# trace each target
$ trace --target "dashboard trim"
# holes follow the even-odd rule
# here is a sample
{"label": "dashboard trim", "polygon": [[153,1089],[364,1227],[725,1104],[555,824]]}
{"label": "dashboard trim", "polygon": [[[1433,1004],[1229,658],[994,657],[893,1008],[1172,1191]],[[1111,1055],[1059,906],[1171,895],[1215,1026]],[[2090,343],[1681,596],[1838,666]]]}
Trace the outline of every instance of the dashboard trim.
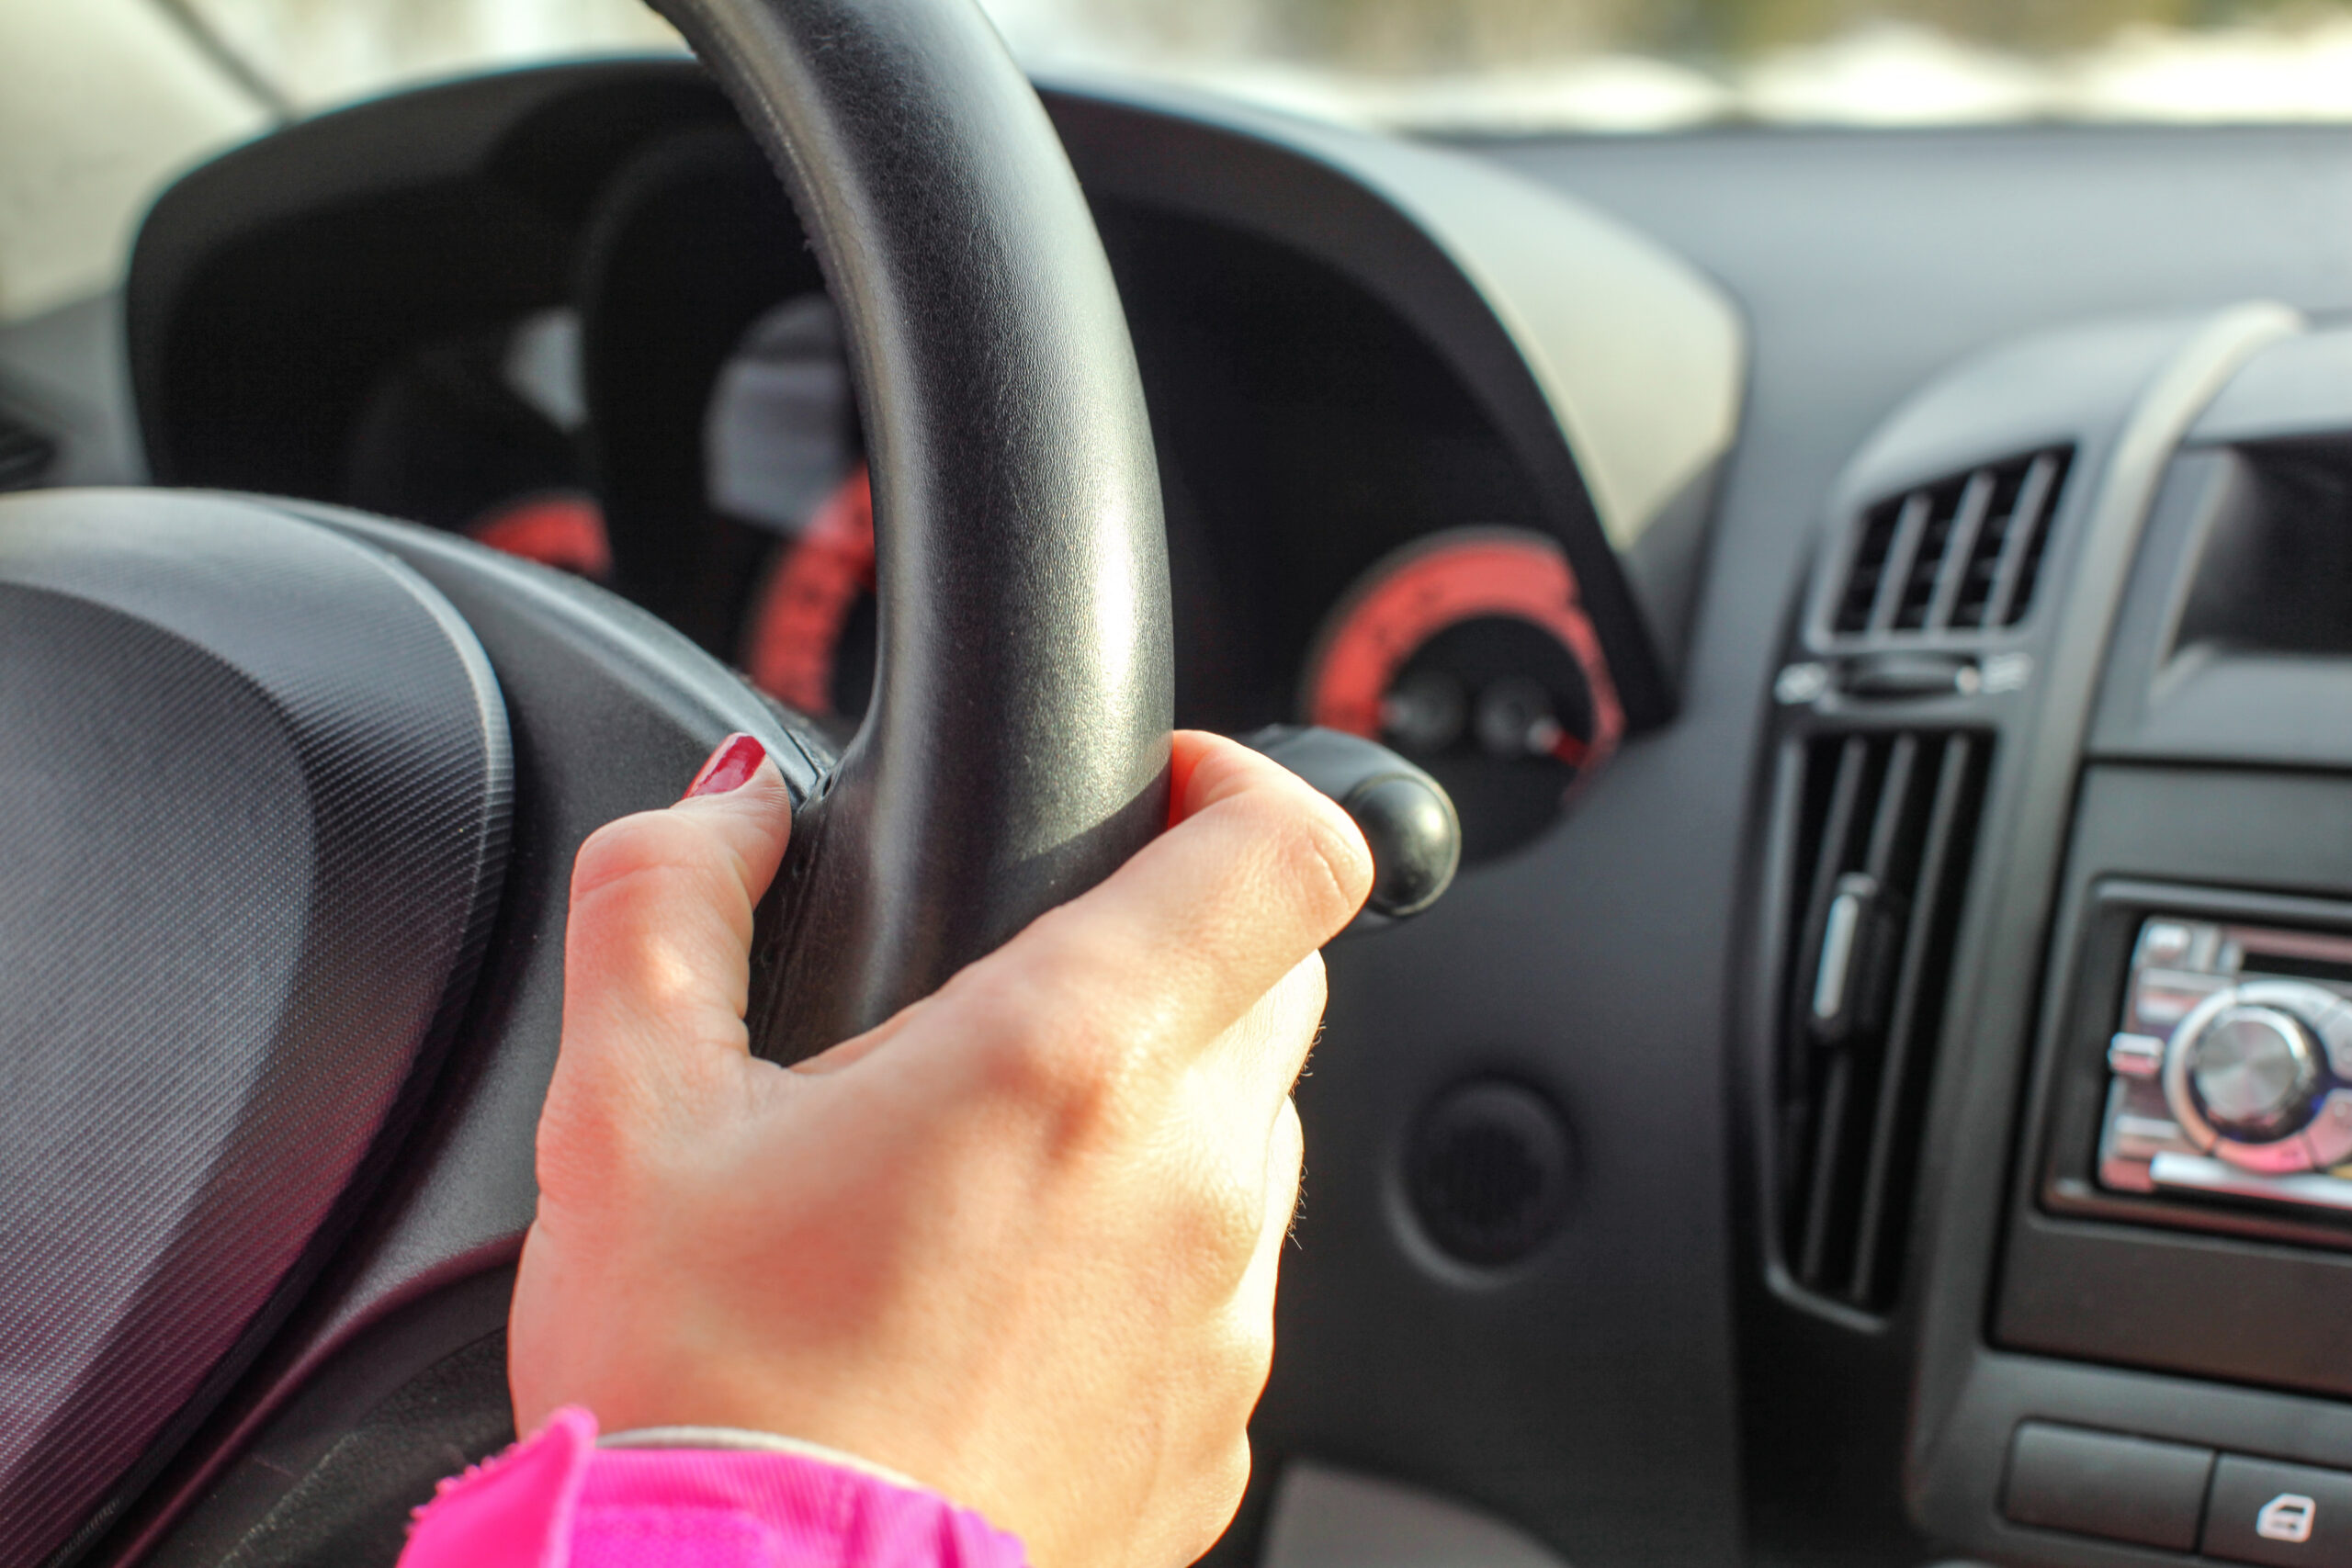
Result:
{"label": "dashboard trim", "polygon": [[1076,96],[1098,96],[1267,141],[1329,166],[1387,201],[1419,229],[1474,286],[1524,359],[1576,458],[1604,534],[1622,554],[1665,517],[1681,494],[1711,473],[1737,438],[1747,368],[1746,326],[1727,294],[1678,255],[1595,209],[1488,161],[1263,110],[1215,96],[1120,79],[1071,76],[1040,84]]}

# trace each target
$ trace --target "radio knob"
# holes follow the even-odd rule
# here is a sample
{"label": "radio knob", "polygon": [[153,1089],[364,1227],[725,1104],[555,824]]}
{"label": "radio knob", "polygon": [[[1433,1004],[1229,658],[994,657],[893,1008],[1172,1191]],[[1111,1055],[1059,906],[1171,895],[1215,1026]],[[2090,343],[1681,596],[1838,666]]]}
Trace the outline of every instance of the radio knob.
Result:
{"label": "radio knob", "polygon": [[2297,1019],[2274,1008],[2239,1005],[2223,1010],[2189,1044],[2188,1079],[2193,1091],[2217,1132],[2256,1141],[2269,1141],[2291,1132],[2307,1121],[2318,1070],[2310,1031]]}
{"label": "radio knob", "polygon": [[2185,1017],[2170,1039],[2163,1077],[2165,1094],[2177,1119],[2191,1139],[2219,1157],[2245,1168],[2276,1174],[2301,1170],[2342,1157],[2341,1150],[2319,1148],[2302,1133],[2321,1109],[2323,1089],[2329,1081],[2327,1045],[2320,1038],[2322,1028],[2340,1023],[2335,995],[2320,987],[2296,982],[2264,981],[2218,991]]}

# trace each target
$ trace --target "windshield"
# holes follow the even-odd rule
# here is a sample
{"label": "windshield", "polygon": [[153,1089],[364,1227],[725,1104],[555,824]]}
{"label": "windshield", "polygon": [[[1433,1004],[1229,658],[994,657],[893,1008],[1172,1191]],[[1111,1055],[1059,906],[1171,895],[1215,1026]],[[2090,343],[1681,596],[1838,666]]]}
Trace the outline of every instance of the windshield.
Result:
{"label": "windshield", "polygon": [[[1927,126],[2030,120],[2226,121],[2352,118],[2352,0],[984,0],[1015,51],[1034,71],[1155,76],[1310,115],[1389,130],[1478,135],[1539,132],[1657,133],[1714,126]],[[170,176],[227,145],[298,115],[432,77],[560,57],[680,49],[675,34],[636,0],[0,0],[0,324],[90,296],[119,276],[140,213]]]}
{"label": "windshield", "polygon": [[[2039,118],[2243,120],[2352,117],[2352,8],[2306,0],[986,0],[1014,49],[1034,67],[1117,71],[1180,80],[1321,116],[1395,127],[1472,131],[1655,130],[1724,122],[1934,125]],[[195,16],[276,92],[300,107],[331,102],[406,77],[500,60],[676,42],[639,0],[169,0]]]}

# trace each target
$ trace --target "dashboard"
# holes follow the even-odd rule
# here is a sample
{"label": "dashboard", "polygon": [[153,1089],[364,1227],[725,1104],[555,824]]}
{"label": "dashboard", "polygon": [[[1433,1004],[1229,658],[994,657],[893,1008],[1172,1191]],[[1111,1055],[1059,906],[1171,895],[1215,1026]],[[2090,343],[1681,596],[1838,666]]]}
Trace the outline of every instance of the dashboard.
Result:
{"label": "dashboard", "polygon": [[[2329,1563],[2352,1561],[2352,132],[2249,129],[1708,133],[1407,145],[1132,88],[1064,83],[1046,92],[1113,257],[1150,400],[1170,534],[1181,722],[1229,731],[1304,719],[1385,738],[1456,791],[1473,863],[1445,903],[1412,925],[1334,944],[1328,1032],[1299,1097],[1310,1156],[1250,1495],[1218,1563]],[[131,428],[155,482],[282,492],[418,519],[608,583],[820,721],[854,725],[872,668],[871,538],[889,507],[865,488],[854,385],[804,237],[719,99],[689,66],[627,62],[470,79],[303,123],[189,175],[150,216],[119,306],[0,332],[0,454],[19,483],[135,478]]]}
{"label": "dashboard", "polygon": [[[1321,722],[1397,742],[1455,791],[1472,862],[1504,854],[1543,832],[1628,732],[1662,722],[1673,700],[1641,593],[1687,593],[1698,521],[1736,417],[1738,333],[1728,307],[1669,258],[1560,204],[1548,234],[1526,211],[1549,197],[1487,170],[1493,192],[1363,138],[1284,139],[1069,90],[1052,96],[1120,282],[1154,417],[1171,549],[1179,721],[1237,733],[1280,722]],[[146,221],[126,291],[132,367],[148,456],[159,481],[298,495],[451,528],[605,581],[844,736],[862,715],[875,660],[872,521],[851,371],[817,265],[774,177],[718,94],[687,64],[566,67],[460,82],[322,118],[234,152],[181,181]],[[1588,258],[1591,300],[1526,327],[1442,247],[1506,209],[1519,252],[1563,238]],[[1668,407],[1634,442],[1583,439],[1572,424],[1608,355],[1653,367]],[[1609,528],[1650,542],[1646,585],[1622,560]]]}

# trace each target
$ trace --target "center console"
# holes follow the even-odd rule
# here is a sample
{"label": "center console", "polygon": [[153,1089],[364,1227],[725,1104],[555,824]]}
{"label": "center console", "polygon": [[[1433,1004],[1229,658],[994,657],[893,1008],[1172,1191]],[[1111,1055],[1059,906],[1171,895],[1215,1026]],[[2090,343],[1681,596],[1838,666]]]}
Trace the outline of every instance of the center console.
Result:
{"label": "center console", "polygon": [[1742,1311],[1757,1555],[1882,1562],[1958,1556],[2024,1563],[2352,1563],[2352,334],[2254,307],[2058,333],[1965,364],[1915,397],[1854,461],[1832,502],[1814,579],[1787,634],[1751,907],[1759,912],[1742,1016],[1754,1269]]}

